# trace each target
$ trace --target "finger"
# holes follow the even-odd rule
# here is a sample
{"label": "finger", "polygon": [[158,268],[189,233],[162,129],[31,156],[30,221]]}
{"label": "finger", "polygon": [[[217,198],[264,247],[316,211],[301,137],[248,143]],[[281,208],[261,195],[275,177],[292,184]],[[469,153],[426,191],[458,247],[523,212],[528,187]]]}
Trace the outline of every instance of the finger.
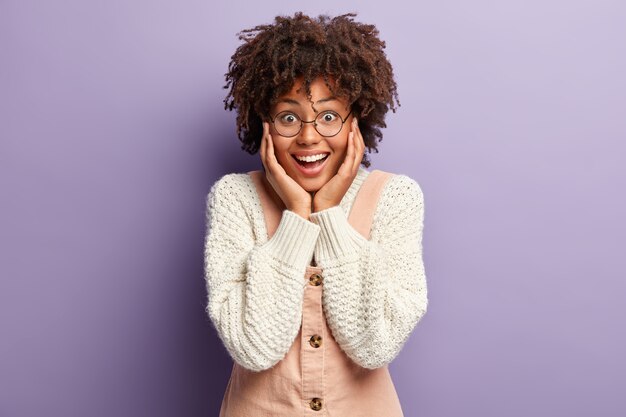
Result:
{"label": "finger", "polygon": [[359,140],[358,141],[359,144],[361,148],[361,150],[363,150],[365,146],[364,141],[362,134],[358,125],[358,120],[357,118],[355,122],[356,128],[356,132]]}
{"label": "finger", "polygon": [[272,163],[275,159],[275,157],[273,145],[273,141],[271,136],[268,131],[266,135],[267,147],[267,157],[268,161],[272,161]]}
{"label": "finger", "polygon": [[355,159],[355,163],[353,167],[354,172],[358,171],[358,167],[360,166],[363,157],[365,146],[363,137],[358,126],[358,121],[355,117],[355,155],[356,153]]}
{"label": "finger", "polygon": [[263,153],[265,152],[265,145],[266,147],[265,139],[267,132],[267,123],[265,122],[263,122],[262,139],[260,148]]}
{"label": "finger", "polygon": [[260,150],[261,161],[266,172],[267,172],[266,155],[266,148],[267,144],[266,137],[266,127],[267,123],[265,121],[263,124],[263,129],[262,138],[259,150]]}
{"label": "finger", "polygon": [[352,131],[348,134],[348,139],[346,155],[343,162],[338,170],[342,173],[341,174],[347,177],[352,173],[350,172],[353,165],[354,159],[354,132]]}
{"label": "finger", "polygon": [[361,159],[360,156],[360,134],[357,127],[354,134],[353,139],[353,144],[354,156],[353,163],[351,167],[353,176],[356,176]]}
{"label": "finger", "polygon": [[271,144],[269,132],[269,123],[266,122],[264,132],[263,138],[264,144],[263,148],[264,150],[264,155],[263,160],[266,172],[269,178],[267,179],[272,183],[273,181],[272,177],[273,175],[273,167],[271,157],[273,153],[270,149]]}
{"label": "finger", "polygon": [[268,134],[266,139],[268,143],[267,154],[268,152],[267,160],[271,171],[273,175],[279,172],[283,172],[284,170],[277,160],[273,144],[273,139],[272,135],[268,133]]}

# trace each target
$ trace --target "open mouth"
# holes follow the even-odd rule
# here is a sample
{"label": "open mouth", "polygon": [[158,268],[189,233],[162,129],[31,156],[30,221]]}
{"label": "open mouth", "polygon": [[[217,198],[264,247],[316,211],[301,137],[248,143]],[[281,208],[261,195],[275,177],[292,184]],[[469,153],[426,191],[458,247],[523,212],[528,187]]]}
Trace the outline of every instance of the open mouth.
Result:
{"label": "open mouth", "polygon": [[302,161],[297,159],[295,155],[292,155],[293,159],[301,166],[307,169],[312,169],[322,165],[326,160],[330,154],[326,154],[323,158],[316,161],[310,162]]}
{"label": "open mouth", "polygon": [[323,171],[327,161],[328,161],[330,153],[326,153],[324,157],[319,160],[310,162],[300,161],[292,153],[292,157],[295,162],[294,164],[303,176],[312,178],[315,177]]}

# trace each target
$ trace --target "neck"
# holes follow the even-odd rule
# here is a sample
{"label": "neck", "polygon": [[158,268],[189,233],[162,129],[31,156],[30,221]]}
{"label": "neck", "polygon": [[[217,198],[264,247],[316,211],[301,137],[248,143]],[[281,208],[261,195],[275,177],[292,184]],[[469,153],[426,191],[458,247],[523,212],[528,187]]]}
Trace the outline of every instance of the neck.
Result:
{"label": "neck", "polygon": [[262,175],[261,177],[265,187],[267,191],[277,206],[281,208],[283,211],[286,207],[284,203],[280,197],[276,192],[273,186],[270,184],[265,175]]}

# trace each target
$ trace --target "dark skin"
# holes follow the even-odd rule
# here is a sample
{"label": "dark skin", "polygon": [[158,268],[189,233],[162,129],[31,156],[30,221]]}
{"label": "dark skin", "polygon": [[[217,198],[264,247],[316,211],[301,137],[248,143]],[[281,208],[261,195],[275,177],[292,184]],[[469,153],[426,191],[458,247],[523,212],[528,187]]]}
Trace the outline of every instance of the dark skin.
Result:
{"label": "dark skin", "polygon": [[[379,38],[378,29],[373,25],[354,21],[355,13],[349,13],[334,17],[321,15],[317,17],[310,17],[300,11],[291,16],[277,16],[272,24],[259,25],[239,33],[239,39],[244,41],[237,49],[231,58],[225,87],[230,90],[224,101],[226,110],[237,110],[237,135],[242,144],[242,149],[251,154],[258,153],[263,132],[262,121],[276,115],[271,109],[274,100],[285,93],[285,88],[290,88],[299,76],[305,80],[305,91],[310,92],[308,86],[319,76],[336,79],[336,83],[329,82],[337,96],[344,97],[359,120],[359,127],[368,151],[363,156],[361,164],[366,168],[370,166],[368,155],[372,151],[378,152],[378,142],[382,141],[382,128],[386,127],[385,116],[389,109],[395,112],[399,104],[392,66],[385,53],[385,42]],[[321,180],[302,184],[307,191],[312,191],[312,182],[319,188]],[[333,109],[345,120],[347,113]],[[302,113],[300,117],[305,120],[314,120]],[[324,173],[324,183],[331,179]]]}
{"label": "dark skin", "polygon": [[285,170],[278,162],[274,153],[272,136],[268,132],[268,123],[264,121],[264,133],[260,149],[261,159],[264,167],[266,184],[271,185],[270,189],[280,201],[284,207],[298,214],[308,220],[311,213],[321,211],[339,204],[355,178],[363,156],[364,144],[355,119],[351,126],[354,131],[350,132],[348,152],[344,161],[335,175],[320,190],[308,192],[293,179],[286,174]]}

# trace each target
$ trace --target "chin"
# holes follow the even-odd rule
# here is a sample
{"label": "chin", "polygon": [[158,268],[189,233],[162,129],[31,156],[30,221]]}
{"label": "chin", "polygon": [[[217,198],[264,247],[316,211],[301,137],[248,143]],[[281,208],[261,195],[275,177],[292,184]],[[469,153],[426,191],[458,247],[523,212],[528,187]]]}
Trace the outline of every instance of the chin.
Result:
{"label": "chin", "polygon": [[321,188],[323,184],[318,184],[319,180],[315,180],[314,182],[312,181],[308,181],[304,184],[300,184],[300,187],[304,188],[304,190],[310,193],[317,192]]}
{"label": "chin", "polygon": [[311,179],[307,179],[303,181],[305,183],[299,182],[299,184],[305,191],[310,192],[316,192],[324,185],[321,178],[315,178]]}

